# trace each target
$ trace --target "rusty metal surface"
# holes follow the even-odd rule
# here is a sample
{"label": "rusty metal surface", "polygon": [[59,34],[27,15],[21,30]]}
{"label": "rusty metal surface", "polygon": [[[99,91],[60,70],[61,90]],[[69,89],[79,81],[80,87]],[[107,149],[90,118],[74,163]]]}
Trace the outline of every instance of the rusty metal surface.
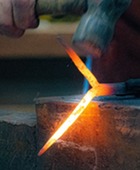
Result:
{"label": "rusty metal surface", "polygon": [[136,170],[140,170],[140,145],[139,147],[140,139],[140,99],[131,96],[127,97],[118,97],[114,96],[103,98],[101,97],[93,101],[88,108],[69,130],[65,133],[63,137],[56,142],[42,157],[37,157],[37,153],[44,143],[71,112],[75,107],[81,98],[83,96],[68,96],[66,97],[55,97],[41,98],[37,100],[36,108],[37,114],[37,132],[36,129],[36,116],[33,112],[34,109],[24,105],[23,107],[16,105],[8,106],[4,105],[0,107],[0,169],[7,170],[7,169],[12,170],[30,170],[34,169],[39,170],[94,170]]}
{"label": "rusty metal surface", "polygon": [[[131,106],[129,106],[133,99],[129,99],[117,100],[120,101],[113,104],[108,98],[106,101],[93,101],[83,114],[81,116],[70,128],[62,137],[58,142],[53,145],[43,156],[38,158],[38,170],[47,170],[51,169],[56,170],[63,170],[61,169],[70,170],[119,170],[131,170],[133,169],[138,170],[140,167],[139,159],[140,161],[140,145],[139,147],[140,139],[140,107],[139,109],[140,100],[136,98]],[[63,97],[61,98],[57,98],[45,99],[41,99],[37,101],[36,109],[37,115],[38,139],[38,151],[46,141],[54,132],[71,112],[74,109],[79,98],[75,101],[76,97],[72,101],[72,97],[67,98]]]}
{"label": "rusty metal surface", "polygon": [[6,112],[6,110],[0,110],[0,169],[7,170],[35,170],[37,165],[36,164],[37,153],[36,152],[36,117],[35,113],[22,112],[8,111],[8,107]]}

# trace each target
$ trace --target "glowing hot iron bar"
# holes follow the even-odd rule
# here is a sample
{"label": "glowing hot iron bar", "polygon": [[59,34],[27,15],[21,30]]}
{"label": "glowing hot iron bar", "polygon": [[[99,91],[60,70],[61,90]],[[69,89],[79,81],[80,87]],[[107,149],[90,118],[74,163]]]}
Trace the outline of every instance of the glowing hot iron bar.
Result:
{"label": "glowing hot iron bar", "polygon": [[88,105],[95,96],[104,95],[109,95],[113,93],[113,86],[112,88],[109,86],[105,84],[99,84],[99,83],[95,77],[91,72],[86,66],[80,58],[75,52],[63,39],[59,37],[58,40],[63,47],[64,47],[67,53],[70,57],[78,69],[84,76],[92,87],[84,96],[81,100],[77,106],[70,115],[52,136],[45,144],[40,151],[39,150],[38,156],[40,156],[57,141],[68,129],[76,120],[83,112],[87,107]]}

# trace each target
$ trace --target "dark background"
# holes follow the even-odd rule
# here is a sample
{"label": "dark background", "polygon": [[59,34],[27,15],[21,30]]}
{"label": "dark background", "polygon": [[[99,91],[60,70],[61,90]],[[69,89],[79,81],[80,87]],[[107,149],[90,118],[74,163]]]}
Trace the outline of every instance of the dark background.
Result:
{"label": "dark background", "polygon": [[54,58],[29,59],[24,59],[24,55],[23,58],[17,59],[0,59],[0,104],[30,104],[34,103],[34,98],[38,97],[57,96],[61,96],[78,94],[82,93],[83,80],[83,76],[81,74],[77,69],[70,59],[66,57]]}

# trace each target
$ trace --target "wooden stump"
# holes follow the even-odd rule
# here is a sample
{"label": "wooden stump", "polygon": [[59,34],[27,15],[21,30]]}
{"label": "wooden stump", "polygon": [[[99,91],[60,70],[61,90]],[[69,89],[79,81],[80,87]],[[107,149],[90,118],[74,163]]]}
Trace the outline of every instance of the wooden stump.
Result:
{"label": "wooden stump", "polygon": [[36,148],[36,117],[35,113],[24,113],[16,112],[18,113],[10,112],[4,112],[0,111],[0,170],[35,170],[37,165],[36,162],[37,155]]}
{"label": "wooden stump", "polygon": [[[140,103],[140,99],[120,99],[116,97],[105,101],[93,101],[80,117],[78,119],[68,130],[45,154],[38,158],[38,170],[106,170],[140,170]],[[75,108],[81,97],[75,97],[77,98],[72,97],[62,98],[41,98],[37,100],[36,109],[37,115],[38,147],[38,151],[45,143],[56,130],[60,125],[73,110]],[[132,103],[132,106],[128,105]],[[135,105],[137,102],[137,106]]]}

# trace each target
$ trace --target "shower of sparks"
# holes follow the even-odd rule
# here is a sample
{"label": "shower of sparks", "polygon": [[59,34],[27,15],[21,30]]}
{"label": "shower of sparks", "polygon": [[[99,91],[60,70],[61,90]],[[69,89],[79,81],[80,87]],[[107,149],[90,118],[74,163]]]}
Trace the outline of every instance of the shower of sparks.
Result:
{"label": "shower of sparks", "polygon": [[111,94],[110,87],[109,87],[106,85],[100,85],[95,77],[80,58],[70,46],[61,38],[58,39],[58,40],[64,47],[66,51],[78,69],[84,76],[88,81],[89,83],[92,87],[84,96],[81,100],[77,106],[70,115],[60,127],[45,144],[40,151],[39,150],[38,156],[40,156],[57,141],[68,129],[76,120],[83,112],[87,107],[88,105],[95,96],[103,95],[107,95]]}

